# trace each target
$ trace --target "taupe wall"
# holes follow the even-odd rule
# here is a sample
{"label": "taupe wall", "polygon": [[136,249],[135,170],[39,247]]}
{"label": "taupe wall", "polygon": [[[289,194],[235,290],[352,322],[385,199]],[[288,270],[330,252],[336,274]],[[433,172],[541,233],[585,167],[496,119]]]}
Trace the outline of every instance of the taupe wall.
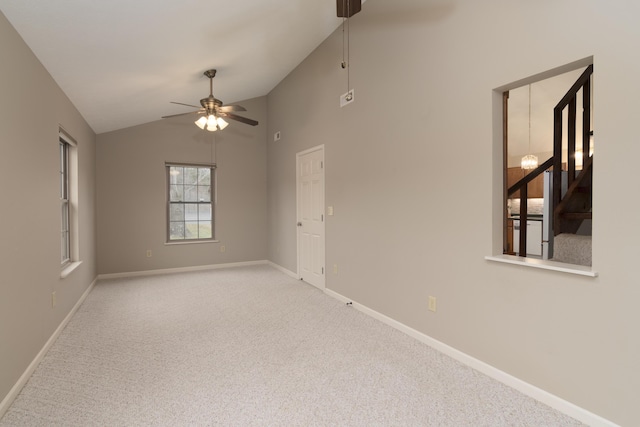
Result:
{"label": "taupe wall", "polygon": [[[193,124],[195,117],[189,116],[168,119],[98,135],[97,150],[99,274],[144,271],[266,259],[266,97],[239,102],[248,110],[244,115],[259,121],[260,125],[253,127],[232,121],[223,132],[204,132]],[[220,243],[209,243],[166,245],[166,185],[165,164],[171,162],[217,163],[216,237]],[[152,250],[152,257],[146,257],[146,250]],[[225,245],[225,253],[219,250]]]}
{"label": "taupe wall", "polygon": [[[268,95],[269,259],[296,272],[295,152],[325,143],[326,169],[326,205],[335,207],[335,215],[326,219],[326,262],[329,273],[337,263],[339,274],[327,274],[327,287],[519,378],[622,425],[640,425],[638,401],[640,382],[639,286],[635,271],[640,228],[636,214],[640,210],[635,173],[640,152],[636,125],[640,112],[640,60],[636,52],[640,41],[639,6],[631,1],[618,2],[565,0],[557,2],[369,0],[351,21],[351,80],[356,102],[340,110],[337,97],[346,91],[346,73],[340,68],[342,35],[339,29]],[[596,166],[594,192],[593,263],[599,277],[591,278],[488,262],[483,256],[500,253],[501,148],[498,95],[493,89],[593,55],[595,67]],[[437,296],[438,313],[427,311],[428,295]],[[272,133],[282,131],[282,140],[272,143]],[[619,208],[622,196],[627,200],[624,210]],[[493,114],[498,114],[498,125],[494,129]]]}
{"label": "taupe wall", "polygon": [[[0,179],[2,183],[0,218],[2,229],[0,241],[0,385],[1,402],[82,295],[96,277],[95,220],[95,135],[80,115],[1,13],[0,14],[0,147]],[[61,279],[60,254],[59,147],[58,136],[60,125],[77,141],[79,184],[78,193],[79,253],[82,264],[67,278]],[[52,294],[55,290],[58,304],[52,309]]]}

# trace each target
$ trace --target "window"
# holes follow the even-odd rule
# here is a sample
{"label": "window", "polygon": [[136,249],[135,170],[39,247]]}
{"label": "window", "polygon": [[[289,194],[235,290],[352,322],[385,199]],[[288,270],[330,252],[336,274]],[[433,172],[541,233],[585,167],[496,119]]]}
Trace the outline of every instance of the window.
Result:
{"label": "window", "polygon": [[69,172],[70,144],[61,137],[59,139],[60,161],[60,191],[61,213],[61,265],[67,265],[71,260],[71,255],[70,210],[70,187]]}
{"label": "window", "polygon": [[167,233],[168,242],[203,240],[214,240],[214,175],[215,165],[202,165],[166,164],[167,176],[167,216],[168,220]]}

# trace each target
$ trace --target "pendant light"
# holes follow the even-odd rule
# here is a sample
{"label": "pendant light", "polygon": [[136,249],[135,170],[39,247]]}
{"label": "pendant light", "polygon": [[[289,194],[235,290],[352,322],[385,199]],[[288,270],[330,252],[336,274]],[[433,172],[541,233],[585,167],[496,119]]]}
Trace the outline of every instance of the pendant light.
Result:
{"label": "pendant light", "polygon": [[528,154],[521,158],[521,168],[524,170],[531,170],[537,168],[539,164],[537,156],[531,154],[531,84],[529,84],[528,91]]}

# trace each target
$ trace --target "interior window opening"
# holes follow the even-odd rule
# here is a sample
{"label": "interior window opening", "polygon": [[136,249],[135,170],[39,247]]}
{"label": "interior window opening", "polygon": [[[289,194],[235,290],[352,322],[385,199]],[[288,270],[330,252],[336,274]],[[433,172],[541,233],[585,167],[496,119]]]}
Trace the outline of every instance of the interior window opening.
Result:
{"label": "interior window opening", "polygon": [[511,89],[503,93],[504,183],[504,213],[503,252],[506,254],[587,266],[593,265],[591,257],[594,135],[593,122],[593,64],[578,69]]}

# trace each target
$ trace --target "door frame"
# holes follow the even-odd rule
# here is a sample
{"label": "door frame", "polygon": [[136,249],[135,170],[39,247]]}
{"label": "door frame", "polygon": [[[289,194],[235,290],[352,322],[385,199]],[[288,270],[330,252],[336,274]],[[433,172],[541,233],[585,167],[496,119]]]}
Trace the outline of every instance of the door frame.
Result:
{"label": "door frame", "polygon": [[325,220],[322,221],[322,233],[324,253],[323,256],[323,271],[324,271],[321,289],[325,289],[326,285],[326,228],[325,223],[326,217],[326,213],[324,212],[326,203],[325,199],[326,191],[325,154],[325,144],[321,144],[296,153],[296,181],[295,185],[296,205],[296,222],[295,226],[296,230],[296,249],[297,271],[297,277],[302,281],[301,268],[301,261],[300,263],[301,253],[300,249],[301,245],[300,240],[301,240],[300,229],[297,225],[301,221],[300,214],[300,157],[316,151],[321,151],[323,165],[322,170],[322,186],[323,192],[322,196],[323,202],[323,216]]}

